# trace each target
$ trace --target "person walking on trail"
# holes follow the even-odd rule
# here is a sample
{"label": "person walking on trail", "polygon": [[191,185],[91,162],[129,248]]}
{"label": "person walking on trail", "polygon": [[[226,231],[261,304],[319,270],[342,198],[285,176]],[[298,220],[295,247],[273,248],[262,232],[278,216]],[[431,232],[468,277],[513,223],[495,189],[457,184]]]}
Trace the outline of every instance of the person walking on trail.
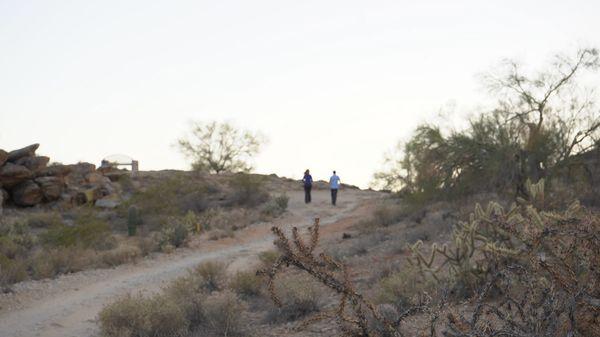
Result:
{"label": "person walking on trail", "polygon": [[304,176],[302,180],[304,184],[305,198],[305,203],[307,204],[311,202],[311,194],[312,184],[313,180],[309,170],[307,169],[304,174]]}
{"label": "person walking on trail", "polygon": [[329,181],[331,193],[331,199],[332,205],[336,205],[337,200],[337,196],[338,190],[340,186],[340,179],[338,175],[337,176],[336,171],[333,171],[333,175],[331,176]]}

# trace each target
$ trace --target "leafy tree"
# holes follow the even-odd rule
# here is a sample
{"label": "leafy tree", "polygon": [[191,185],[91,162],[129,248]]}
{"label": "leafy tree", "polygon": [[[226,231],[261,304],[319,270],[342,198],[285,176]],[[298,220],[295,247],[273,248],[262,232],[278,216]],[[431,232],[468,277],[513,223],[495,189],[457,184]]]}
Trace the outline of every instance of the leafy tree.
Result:
{"label": "leafy tree", "polygon": [[463,130],[444,133],[437,125],[427,124],[419,126],[409,141],[398,145],[397,153],[387,158],[388,170],[376,173],[375,179],[382,187],[403,191],[413,196],[432,198],[481,191],[492,191],[524,193],[524,184],[527,179],[536,181],[550,174],[553,168],[575,155],[586,151],[597,145],[600,138],[600,116],[594,104],[594,93],[578,86],[576,80],[584,70],[595,71],[600,65],[597,49],[584,49],[578,51],[574,57],[556,56],[548,70],[538,72],[527,76],[515,61],[504,61],[497,75],[489,75],[485,77],[486,84],[498,99],[497,107],[491,111],[482,113],[470,119],[468,127]]}
{"label": "leafy tree", "polygon": [[178,146],[182,153],[192,160],[192,168],[196,170],[219,174],[223,172],[247,172],[252,168],[248,162],[250,158],[258,153],[264,140],[261,135],[245,130],[238,129],[228,123],[219,123],[214,121],[209,123],[193,122],[191,129],[191,134],[178,140]]}

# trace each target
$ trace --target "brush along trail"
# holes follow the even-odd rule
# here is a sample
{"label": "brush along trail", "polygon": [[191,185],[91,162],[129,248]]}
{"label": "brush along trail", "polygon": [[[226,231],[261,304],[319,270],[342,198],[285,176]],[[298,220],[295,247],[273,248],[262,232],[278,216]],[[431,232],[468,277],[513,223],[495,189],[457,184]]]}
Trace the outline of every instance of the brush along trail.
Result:
{"label": "brush along trail", "polygon": [[290,198],[287,213],[271,222],[256,224],[236,232],[234,237],[211,242],[204,236],[194,238],[189,248],[179,249],[170,254],[157,254],[151,258],[146,258],[134,264],[125,264],[112,269],[99,269],[64,275],[55,279],[24,282],[16,285],[12,293],[0,295],[0,337],[81,337],[98,335],[97,316],[100,310],[118,296],[129,293],[144,293],[155,292],[172,280],[186,274],[187,270],[202,262],[210,260],[220,260],[228,263],[230,272],[256,264],[258,253],[274,248],[270,227],[277,224],[287,230],[294,226],[305,228],[311,225],[315,217],[321,218],[322,236],[341,236],[343,229],[354,223],[353,219],[358,219],[368,215],[369,206],[375,200],[381,198],[382,193],[349,189],[341,190],[338,199],[338,206],[332,207],[328,190],[313,190],[313,203],[305,205],[303,191],[299,190],[285,191]]}

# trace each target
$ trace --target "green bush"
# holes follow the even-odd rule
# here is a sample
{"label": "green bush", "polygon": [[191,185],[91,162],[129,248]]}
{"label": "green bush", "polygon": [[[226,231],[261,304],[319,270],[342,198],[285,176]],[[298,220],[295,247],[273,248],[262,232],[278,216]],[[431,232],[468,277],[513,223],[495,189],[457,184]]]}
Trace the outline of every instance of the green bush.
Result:
{"label": "green bush", "polygon": [[77,245],[84,247],[90,247],[98,249],[109,249],[115,247],[116,242],[110,233],[110,227],[107,222],[101,219],[97,218],[92,214],[84,214],[77,217],[74,226],[68,226],[64,224],[55,225],[40,235],[40,239],[46,246],[55,247],[69,247]]}
{"label": "green bush", "polygon": [[183,223],[174,219],[170,219],[169,222],[162,229],[159,236],[159,247],[163,248],[168,245],[175,247],[179,247],[185,244],[188,237],[189,233],[187,226]]}
{"label": "green bush", "polygon": [[231,201],[233,205],[252,207],[259,205],[265,202],[269,199],[269,195],[264,188],[264,179],[261,177],[243,173],[239,173],[234,175],[230,183],[232,190]]}

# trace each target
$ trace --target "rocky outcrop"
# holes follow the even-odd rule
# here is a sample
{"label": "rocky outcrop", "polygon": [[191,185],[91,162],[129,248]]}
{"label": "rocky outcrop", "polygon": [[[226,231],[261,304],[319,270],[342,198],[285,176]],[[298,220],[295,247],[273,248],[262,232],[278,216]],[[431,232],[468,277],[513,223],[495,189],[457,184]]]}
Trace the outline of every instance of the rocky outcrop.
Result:
{"label": "rocky outcrop", "polygon": [[41,170],[45,169],[49,161],[49,157],[43,156],[35,156],[33,157],[23,157],[15,161],[15,164],[20,165],[25,167],[34,173],[40,172]]}
{"label": "rocky outcrop", "polygon": [[62,178],[54,176],[48,176],[44,177],[40,177],[35,179],[35,183],[36,183],[40,186],[45,201],[53,201],[58,200],[63,192],[64,188],[64,181]]}
{"label": "rocky outcrop", "polygon": [[26,147],[16,150],[14,150],[8,153],[7,161],[11,162],[15,162],[20,159],[26,157],[31,157],[35,156],[35,151],[39,148],[39,144],[33,144]]}
{"label": "rocky outcrop", "polygon": [[12,200],[16,205],[21,206],[33,206],[38,204],[42,202],[43,198],[43,194],[42,190],[39,185],[34,182],[30,180],[21,183],[14,187],[11,191],[11,196]]}
{"label": "rocky outcrop", "polygon": [[[107,197],[118,201],[118,189],[102,171],[97,170],[95,165],[83,162],[70,165],[57,164],[48,166],[50,157],[35,155],[40,144],[34,144],[17,150],[7,152],[0,149],[0,206],[6,204],[23,207],[33,206],[43,203],[52,203],[58,207],[65,208],[85,204],[95,204],[96,201]],[[114,203],[103,201],[97,206],[110,208]]]}
{"label": "rocky outcrop", "polygon": [[32,177],[32,172],[24,166],[18,165],[11,162],[6,162],[0,169],[0,186],[7,188],[12,187]]}

